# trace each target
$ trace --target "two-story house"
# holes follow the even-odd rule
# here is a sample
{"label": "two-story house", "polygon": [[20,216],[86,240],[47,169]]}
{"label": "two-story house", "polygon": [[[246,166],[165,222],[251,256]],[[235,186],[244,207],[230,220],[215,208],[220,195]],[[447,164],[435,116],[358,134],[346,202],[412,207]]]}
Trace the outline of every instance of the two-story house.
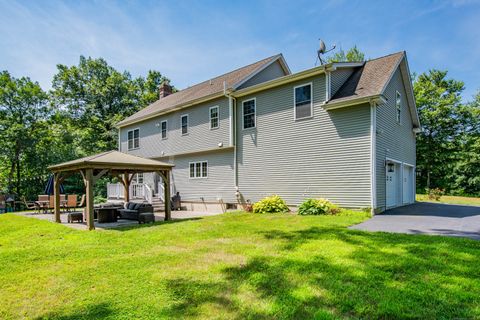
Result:
{"label": "two-story house", "polygon": [[[248,200],[255,202],[268,195],[278,194],[292,206],[298,205],[306,198],[326,198],[342,207],[373,208],[377,213],[391,207],[415,202],[415,134],[420,128],[405,51],[364,62],[330,63],[292,74],[282,55],[273,56],[174,93],[167,83],[161,84],[159,100],[118,123],[120,151],[172,163],[172,193],[180,192],[183,203],[195,210],[216,210],[236,207]],[[145,185],[155,196],[162,197],[161,183],[156,175],[136,176],[136,186]]]}

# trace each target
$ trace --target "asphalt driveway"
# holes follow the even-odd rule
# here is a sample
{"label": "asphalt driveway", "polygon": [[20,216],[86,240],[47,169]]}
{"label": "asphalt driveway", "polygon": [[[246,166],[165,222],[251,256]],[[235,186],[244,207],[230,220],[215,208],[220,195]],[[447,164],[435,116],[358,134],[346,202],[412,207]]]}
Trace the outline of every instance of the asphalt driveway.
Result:
{"label": "asphalt driveway", "polygon": [[464,237],[480,240],[480,207],[473,206],[453,205],[423,202],[419,202],[414,204],[389,210],[382,214],[375,216],[369,220],[357,225],[350,227],[352,229],[368,231],[378,231],[413,234],[429,234],[449,236]]}

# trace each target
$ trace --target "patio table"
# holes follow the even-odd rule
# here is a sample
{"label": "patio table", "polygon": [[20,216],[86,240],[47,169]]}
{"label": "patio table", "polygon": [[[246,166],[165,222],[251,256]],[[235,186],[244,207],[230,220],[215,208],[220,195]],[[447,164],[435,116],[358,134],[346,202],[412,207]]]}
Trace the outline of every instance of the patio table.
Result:
{"label": "patio table", "polygon": [[48,213],[49,201],[35,201],[36,205],[37,203],[38,205],[45,215],[46,214]]}

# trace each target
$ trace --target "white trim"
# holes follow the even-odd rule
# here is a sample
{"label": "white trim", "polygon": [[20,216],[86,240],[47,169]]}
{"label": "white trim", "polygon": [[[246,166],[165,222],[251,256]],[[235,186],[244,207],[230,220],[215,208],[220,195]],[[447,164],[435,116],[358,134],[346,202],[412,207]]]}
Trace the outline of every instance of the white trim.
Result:
{"label": "white trim", "polygon": [[398,164],[402,164],[402,161],[396,160],[395,159],[386,157],[385,160],[388,161],[393,162]]}
{"label": "white trim", "polygon": [[[140,127],[136,127],[138,128],[134,128],[127,131],[127,149],[128,151],[140,149]],[[129,132],[133,132],[133,148],[129,148],[129,139],[128,134],[129,136]],[[135,137],[134,131],[137,130],[138,130],[138,147],[134,147],[135,145]]]}
{"label": "white trim", "polygon": [[[180,116],[180,131],[182,136],[185,136],[189,134],[189,114],[184,114]],[[183,125],[182,121],[183,117],[187,116],[185,117],[187,117],[187,132],[185,133],[183,133]]]}
{"label": "white trim", "polygon": [[[293,87],[293,97],[294,121],[306,119],[311,118],[313,118],[313,82],[308,82],[310,83],[306,83],[299,85]],[[297,106],[296,105],[296,89],[299,88],[307,86],[310,85],[310,115],[305,117],[297,118],[296,111]]]}
{"label": "white trim", "polygon": [[[207,179],[209,175],[209,169],[208,160],[201,160],[199,161],[195,161],[189,162],[188,171],[188,175],[189,179],[195,180],[198,179]],[[207,164],[207,174],[204,178],[204,176],[202,176],[203,171],[202,170],[202,164],[205,163]],[[195,177],[191,177],[190,172],[190,168],[191,164],[194,164],[194,173]],[[200,176],[198,177],[196,177],[196,170],[197,164],[200,164]]]}
{"label": "white trim", "polygon": [[[118,151],[121,152],[121,129],[119,126],[118,131]],[[128,137],[127,135],[127,139],[128,141]],[[127,140],[127,144],[128,146],[128,142]]]}
{"label": "white trim", "polygon": [[[160,123],[161,139],[164,140],[168,139],[168,120],[162,120]],[[163,123],[166,123],[165,137],[163,137],[163,127],[162,129]]]}
{"label": "white trim", "polygon": [[[397,123],[401,125],[402,104],[402,97],[401,93],[397,90],[395,92],[395,118]],[[400,98],[399,107],[397,104],[397,99]]]}
{"label": "white trim", "polygon": [[326,110],[331,110],[346,107],[348,107],[364,103],[368,103],[375,102],[378,104],[385,104],[387,101],[383,95],[374,95],[376,96],[372,96],[361,98],[355,99],[351,99],[343,101],[335,102],[334,100],[326,103],[325,104],[323,108]]}
{"label": "white trim", "polygon": [[[219,128],[220,126],[220,109],[218,105],[216,105],[209,108],[209,126],[210,130],[214,130]],[[216,127],[212,127],[211,123],[212,119],[211,114],[211,110],[216,108],[217,110],[217,125]]]}
{"label": "white trim", "polygon": [[331,98],[331,72],[327,71],[326,74],[325,81],[326,79],[326,85],[325,98],[325,102],[328,102]]}
{"label": "white trim", "polygon": [[233,109],[233,98],[230,96],[228,96],[229,106],[229,146],[233,146],[233,143],[234,125],[233,118],[234,120]]}
{"label": "white trim", "polygon": [[[256,97],[252,97],[254,98],[247,99],[242,101],[241,105],[242,107],[242,130],[244,130],[255,129],[257,124],[257,120],[256,103]],[[245,128],[244,125],[244,103],[253,100],[254,102],[254,125],[253,127]]]}
{"label": "white trim", "polygon": [[371,181],[371,204],[372,214],[374,214],[377,206],[377,188],[376,181],[377,177],[376,172],[376,103],[372,101],[371,106],[370,132],[371,138],[371,148],[370,152],[371,162],[371,175],[370,173]]}

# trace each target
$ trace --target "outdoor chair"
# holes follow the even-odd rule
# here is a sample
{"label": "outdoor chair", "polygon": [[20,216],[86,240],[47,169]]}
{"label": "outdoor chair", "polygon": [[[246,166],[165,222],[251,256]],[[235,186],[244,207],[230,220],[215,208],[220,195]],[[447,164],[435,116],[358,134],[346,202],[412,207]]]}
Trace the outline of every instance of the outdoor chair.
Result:
{"label": "outdoor chair", "polygon": [[54,211],[54,203],[55,197],[52,195],[53,196],[49,196],[49,204],[48,208],[51,212],[53,215]]}
{"label": "outdoor chair", "polygon": [[83,194],[80,201],[77,205],[77,207],[81,208],[86,206],[85,205],[86,196],[87,195]]}
{"label": "outdoor chair", "polygon": [[4,213],[6,212],[6,208],[5,197],[4,195],[0,195],[0,213]]}
{"label": "outdoor chair", "polygon": [[72,194],[67,196],[67,201],[65,205],[66,210],[68,211],[75,210],[75,209],[77,205],[77,196],[76,194]]}
{"label": "outdoor chair", "polygon": [[28,201],[24,198],[26,197],[22,197],[22,201],[26,208],[26,209],[31,210],[35,210],[34,214],[35,213],[39,213],[40,212],[40,208],[39,204],[33,201]]}

